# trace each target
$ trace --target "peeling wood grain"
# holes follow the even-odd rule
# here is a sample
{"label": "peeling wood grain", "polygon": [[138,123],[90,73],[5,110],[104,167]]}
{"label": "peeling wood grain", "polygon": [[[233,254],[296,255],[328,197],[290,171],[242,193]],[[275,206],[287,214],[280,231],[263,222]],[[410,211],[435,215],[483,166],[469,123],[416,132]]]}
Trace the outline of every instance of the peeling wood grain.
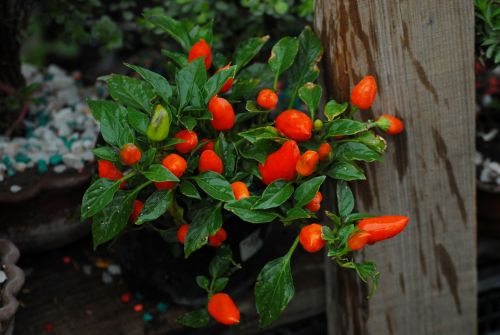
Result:
{"label": "peeling wood grain", "polygon": [[364,300],[366,287],[350,272],[329,270],[329,283],[335,283],[335,296],[328,296],[327,303],[328,309],[329,335],[378,334],[476,334],[475,216],[474,125],[474,96],[473,53],[474,31],[473,3],[469,0],[445,1],[424,0],[382,1],[316,0],[315,26],[325,46],[324,69],[326,93],[332,98],[345,101],[349,99],[350,90],[363,75],[372,74],[376,75],[380,90],[372,110],[359,113],[363,120],[372,119],[384,113],[396,115],[405,121],[405,135],[388,138],[388,154],[383,162],[372,165],[365,170],[368,180],[353,185],[358,199],[358,210],[379,214],[405,213],[412,218],[406,232],[392,240],[369,247],[362,254],[362,258],[376,261],[382,275],[378,292],[372,300]]}

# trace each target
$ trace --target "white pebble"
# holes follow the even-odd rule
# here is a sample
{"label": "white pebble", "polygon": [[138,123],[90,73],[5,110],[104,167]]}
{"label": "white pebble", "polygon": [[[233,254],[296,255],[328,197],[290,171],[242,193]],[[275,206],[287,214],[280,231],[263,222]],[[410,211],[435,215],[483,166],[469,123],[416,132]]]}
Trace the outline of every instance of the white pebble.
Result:
{"label": "white pebble", "polygon": [[115,264],[110,264],[107,269],[110,274],[113,275],[120,275],[122,273],[121,268],[119,265]]}
{"label": "white pebble", "polygon": [[62,165],[58,165],[53,168],[54,172],[59,174],[60,173],[64,173],[62,172],[66,171],[67,167],[66,166],[61,164]]}
{"label": "white pebble", "polygon": [[0,284],[3,284],[7,279],[7,277],[4,271],[0,270]]}
{"label": "white pebble", "polygon": [[111,275],[107,272],[103,272],[102,275],[102,282],[107,285],[111,284],[113,281],[113,279]]}
{"label": "white pebble", "polygon": [[10,188],[10,192],[15,193],[19,192],[19,191],[23,188],[18,185],[12,185]]}
{"label": "white pebble", "polygon": [[93,274],[92,273],[92,266],[91,266],[87,264],[82,266],[82,271],[83,269],[84,274],[89,275]]}

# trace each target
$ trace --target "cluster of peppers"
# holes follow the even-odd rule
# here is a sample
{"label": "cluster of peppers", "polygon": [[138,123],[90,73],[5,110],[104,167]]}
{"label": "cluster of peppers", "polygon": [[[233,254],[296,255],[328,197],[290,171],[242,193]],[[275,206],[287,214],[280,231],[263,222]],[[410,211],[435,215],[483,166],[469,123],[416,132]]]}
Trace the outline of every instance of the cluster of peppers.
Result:
{"label": "cluster of peppers", "polygon": [[[279,143],[279,148],[268,153],[265,158],[258,162],[255,174],[266,189],[262,197],[271,186],[278,182],[299,184],[315,174],[322,174],[318,170],[320,165],[329,166],[335,159],[334,145],[326,140],[316,145],[308,145],[309,140],[324,131],[325,123],[319,119],[313,120],[306,112],[290,108],[278,113],[274,120],[274,126],[268,126],[268,115],[277,110],[280,101],[276,87],[259,89],[253,102],[260,112],[266,112],[266,118],[257,126],[266,125],[267,138]],[[169,140],[168,153],[158,158],[170,177],[164,178],[151,177],[151,173],[143,172],[144,176],[149,179],[140,189],[152,184],[160,192],[175,192],[188,170],[194,175],[215,174],[223,176],[225,159],[216,148],[217,140],[206,137],[199,139],[199,132],[194,129],[181,129],[169,138],[173,115],[163,104],[156,104],[147,124],[142,129],[150,147],[157,148]],[[395,236],[406,227],[409,219],[405,216],[385,216],[373,217],[361,214],[352,214],[343,218],[327,211],[327,215],[338,227],[332,229],[318,223],[303,224],[294,246],[283,260],[288,261],[298,243],[306,251],[312,253],[322,250],[328,243],[331,247],[328,255],[342,266],[356,269],[361,276],[361,269],[344,257],[350,252],[360,250],[367,244],[372,244]],[[118,149],[118,159],[114,161],[103,159],[111,155],[109,151],[100,150],[95,152],[101,158],[98,162],[98,174],[101,179],[115,182],[117,189],[126,190],[130,173],[123,173],[117,164],[136,172],[148,153],[144,151],[138,143],[123,143]],[[218,85],[218,90],[207,101],[206,107],[210,115],[211,133],[228,132],[234,129],[237,122],[237,115],[231,102],[221,95],[229,93],[237,79],[234,74]],[[232,298],[221,290],[215,293],[202,277],[200,286],[206,288],[209,295],[206,311],[216,321],[225,325],[234,325],[240,323],[240,311]],[[373,76],[365,76],[351,91],[351,112],[370,109],[376,97],[377,83]],[[191,45],[187,57],[187,64],[202,58],[206,71],[212,67],[212,49],[205,39],[201,38]],[[404,130],[403,122],[395,116],[385,114],[362,129],[378,128],[390,135],[396,135]],[[293,222],[304,223],[322,208],[323,195],[319,190],[320,182],[317,189],[302,207],[306,214],[300,213]],[[242,178],[229,183],[234,203],[243,202],[256,197],[249,189],[249,184]],[[156,209],[135,198],[128,213],[128,222],[137,223],[139,218],[150,217]],[[206,236],[206,244],[219,249],[229,237],[222,226]],[[179,244],[186,244],[190,234],[191,224],[182,219],[175,229],[175,235]],[[272,264],[267,264],[259,276],[258,285],[263,286],[273,284]],[[273,301],[263,301],[257,308],[262,319],[274,320],[276,316],[265,307]],[[92,208],[95,204],[90,192],[86,193],[83,203],[83,210],[98,212]],[[334,143],[347,137],[360,131],[345,132],[343,136],[334,136]],[[214,74],[232,69],[228,64],[216,70]],[[170,199],[171,205],[159,214],[179,205]],[[288,302],[288,298],[278,308],[280,313]],[[346,230],[346,224],[353,221],[358,223]],[[330,126],[336,122],[333,117],[327,122]],[[199,322],[184,322],[192,326]],[[121,227],[115,236],[126,228]],[[275,56],[274,47],[270,60]],[[194,160],[185,159],[196,155]],[[214,277],[212,283],[220,278]],[[242,217],[236,210],[235,215]],[[93,216],[86,212],[85,216]]]}

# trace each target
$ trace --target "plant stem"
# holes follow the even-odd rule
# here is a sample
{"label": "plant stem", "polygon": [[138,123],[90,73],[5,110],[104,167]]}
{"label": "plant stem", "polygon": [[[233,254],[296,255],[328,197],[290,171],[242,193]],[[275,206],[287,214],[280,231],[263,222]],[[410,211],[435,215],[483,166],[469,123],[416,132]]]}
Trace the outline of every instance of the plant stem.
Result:
{"label": "plant stem", "polygon": [[287,253],[285,257],[288,257],[286,258],[290,259],[294,252],[299,242],[299,236],[297,236],[294,242],[291,247]]}

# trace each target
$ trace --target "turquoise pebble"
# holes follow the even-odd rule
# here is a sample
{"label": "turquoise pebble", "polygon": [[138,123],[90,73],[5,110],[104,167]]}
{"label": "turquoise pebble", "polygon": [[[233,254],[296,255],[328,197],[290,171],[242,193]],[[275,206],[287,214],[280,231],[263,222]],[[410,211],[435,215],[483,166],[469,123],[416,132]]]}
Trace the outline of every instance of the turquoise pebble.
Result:
{"label": "turquoise pebble", "polygon": [[49,163],[52,165],[57,165],[61,163],[63,159],[63,157],[59,154],[53,154],[49,159]]}
{"label": "turquoise pebble", "polygon": [[47,163],[43,160],[39,160],[37,163],[37,169],[40,174],[43,174],[47,172],[48,168]]}
{"label": "turquoise pebble", "polygon": [[2,162],[8,167],[12,166],[11,160],[9,156],[5,155],[4,155],[2,159]]}
{"label": "turquoise pebble", "polygon": [[14,176],[16,173],[14,169],[9,168],[7,171],[7,175],[10,177]]}
{"label": "turquoise pebble", "polygon": [[145,322],[149,322],[153,320],[154,318],[155,317],[151,314],[146,312],[145,314],[144,312],[143,319]]}
{"label": "turquoise pebble", "polygon": [[24,154],[22,153],[17,153],[15,157],[16,162],[26,163],[30,162],[30,158]]}
{"label": "turquoise pebble", "polygon": [[159,302],[156,307],[159,312],[163,312],[162,313],[167,311],[169,306],[167,303],[163,302]]}

